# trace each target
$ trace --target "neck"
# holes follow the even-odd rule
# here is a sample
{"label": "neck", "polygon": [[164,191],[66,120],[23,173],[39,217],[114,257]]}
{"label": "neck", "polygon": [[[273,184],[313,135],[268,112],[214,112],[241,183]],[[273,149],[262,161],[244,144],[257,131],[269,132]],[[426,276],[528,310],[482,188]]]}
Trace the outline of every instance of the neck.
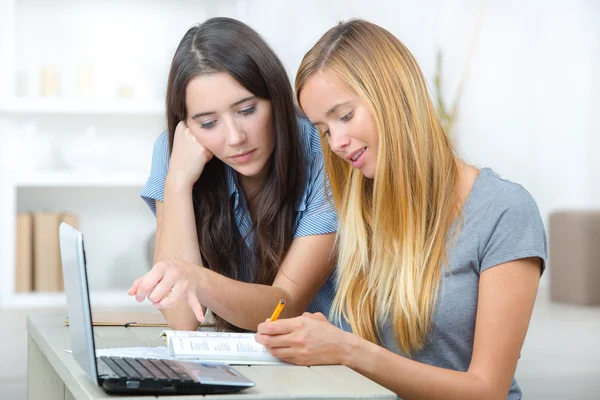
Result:
{"label": "neck", "polygon": [[461,160],[459,160],[458,163],[459,183],[458,192],[459,210],[463,206],[470,194],[477,178],[480,170],[468,164]]}
{"label": "neck", "polygon": [[238,175],[238,178],[243,191],[247,200],[251,202],[254,197],[258,192],[266,180],[267,174],[267,168],[265,167],[259,174],[249,177],[248,176]]}

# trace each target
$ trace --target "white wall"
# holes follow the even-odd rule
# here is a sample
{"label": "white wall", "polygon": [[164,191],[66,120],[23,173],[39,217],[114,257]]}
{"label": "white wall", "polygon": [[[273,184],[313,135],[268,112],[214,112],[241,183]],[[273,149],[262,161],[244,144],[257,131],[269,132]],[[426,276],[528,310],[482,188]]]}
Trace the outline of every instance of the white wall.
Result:
{"label": "white wall", "polygon": [[598,172],[600,164],[595,156],[594,145],[598,145],[599,130],[596,117],[599,104],[600,77],[598,73],[598,52],[600,48],[600,4],[590,1],[560,2],[529,1],[526,7],[515,1],[492,6],[481,48],[473,65],[473,74],[463,104],[459,137],[459,142],[466,157],[474,162],[492,166],[504,175],[521,183],[533,193],[544,216],[558,208],[600,208]]}
{"label": "white wall", "polygon": [[[448,101],[453,97],[465,64],[478,19],[483,18],[461,104],[456,132],[457,147],[464,159],[478,166],[489,166],[506,178],[521,184],[532,193],[547,225],[550,213],[558,209],[600,209],[600,73],[600,2],[592,0],[563,1],[559,0],[486,0],[370,1],[335,1],[331,2],[305,1],[300,5],[286,6],[287,15],[294,15],[297,22],[283,21],[273,25],[271,19],[279,15],[280,9],[264,10],[262,6],[273,2],[265,0],[252,2],[256,17],[251,12],[247,19],[267,37],[284,60],[292,76],[303,54],[320,35],[340,19],[361,17],[382,25],[403,41],[418,59],[431,87],[433,83],[436,49],[441,48],[444,54],[445,97]],[[547,273],[541,283],[547,284]]]}
{"label": "white wall", "polygon": [[600,124],[597,119],[600,109],[600,2],[589,0],[564,1],[558,0],[515,0],[475,1],[471,0],[385,1],[324,1],[283,2],[257,0],[247,2],[247,21],[266,37],[284,61],[292,78],[305,51],[330,27],[342,18],[361,17],[382,25],[403,41],[416,56],[431,86],[433,77],[436,48],[444,51],[446,90],[447,101],[453,96],[461,74],[479,15],[483,12],[483,21],[460,109],[456,140],[462,157],[479,166],[490,166],[506,178],[520,183],[533,194],[545,219],[553,210],[567,208],[600,208],[600,160],[596,155],[600,150]]}

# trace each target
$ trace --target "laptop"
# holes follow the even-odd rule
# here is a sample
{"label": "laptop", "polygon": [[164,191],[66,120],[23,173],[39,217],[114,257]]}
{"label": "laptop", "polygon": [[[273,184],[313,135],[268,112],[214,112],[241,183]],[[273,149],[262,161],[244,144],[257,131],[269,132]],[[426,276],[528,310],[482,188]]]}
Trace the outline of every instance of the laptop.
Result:
{"label": "laptop", "polygon": [[69,327],[73,357],[94,383],[103,388],[105,392],[113,394],[149,394],[147,395],[232,393],[254,386],[254,383],[227,364],[202,362],[188,362],[169,360],[121,357],[96,357],[86,265],[86,258],[82,233],[65,223],[61,223],[59,228],[60,248],[70,327]]}

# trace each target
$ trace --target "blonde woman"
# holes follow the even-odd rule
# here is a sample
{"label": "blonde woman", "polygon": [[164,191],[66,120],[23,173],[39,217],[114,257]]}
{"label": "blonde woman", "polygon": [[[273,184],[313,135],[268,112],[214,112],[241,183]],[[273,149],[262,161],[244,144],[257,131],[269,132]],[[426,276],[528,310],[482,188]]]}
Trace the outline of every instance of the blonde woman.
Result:
{"label": "blonde woman", "polygon": [[411,54],[396,37],[377,25],[356,19],[330,29],[304,57],[296,78],[296,95],[301,108],[322,134],[326,168],[339,218],[338,245],[338,290],[332,308],[332,320],[341,322],[342,329],[330,324],[321,313],[259,324],[257,339],[275,356],[298,365],[345,364],[407,399],[521,399],[521,391],[514,378],[517,361],[526,334],[547,252],[545,232],[536,204],[528,192],[519,185],[502,179],[490,169],[477,169],[458,158],[437,117],[420,69]]}

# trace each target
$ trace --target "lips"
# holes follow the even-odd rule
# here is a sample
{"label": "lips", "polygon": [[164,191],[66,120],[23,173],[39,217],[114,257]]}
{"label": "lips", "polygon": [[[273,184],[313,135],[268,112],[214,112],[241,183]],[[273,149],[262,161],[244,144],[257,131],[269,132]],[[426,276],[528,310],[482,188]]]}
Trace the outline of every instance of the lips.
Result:
{"label": "lips", "polygon": [[351,158],[353,160],[351,161],[356,161],[366,150],[366,148],[364,148],[357,153]]}
{"label": "lips", "polygon": [[346,160],[350,162],[355,161],[365,150],[366,152],[366,147],[362,147],[364,148],[360,148],[348,154],[345,158]]}
{"label": "lips", "polygon": [[237,158],[241,158],[250,154],[256,150],[251,150],[241,153],[239,153],[235,155],[230,157],[235,159]]}

